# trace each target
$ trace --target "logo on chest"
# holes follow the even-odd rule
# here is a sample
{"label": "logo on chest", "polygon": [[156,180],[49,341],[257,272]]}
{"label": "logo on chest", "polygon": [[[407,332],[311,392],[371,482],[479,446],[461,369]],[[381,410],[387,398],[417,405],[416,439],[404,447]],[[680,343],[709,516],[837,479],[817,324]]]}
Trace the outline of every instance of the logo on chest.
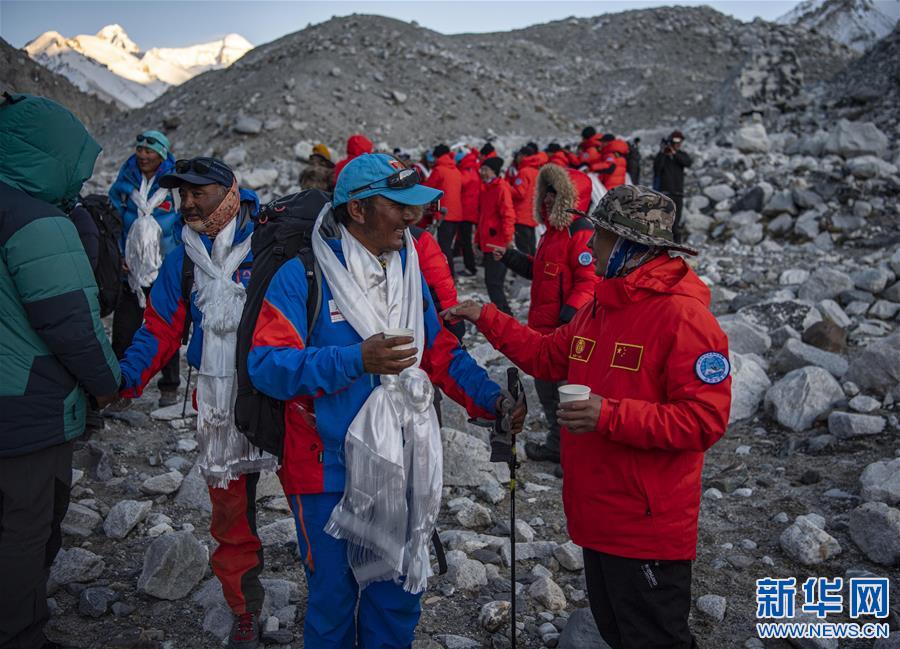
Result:
{"label": "logo on chest", "polygon": [[574,336],[570,345],[570,350],[569,359],[587,363],[590,358],[596,345],[596,341],[591,339],[579,336]]}
{"label": "logo on chest", "polygon": [[636,372],[640,369],[644,346],[617,342],[616,341],[610,367]]}

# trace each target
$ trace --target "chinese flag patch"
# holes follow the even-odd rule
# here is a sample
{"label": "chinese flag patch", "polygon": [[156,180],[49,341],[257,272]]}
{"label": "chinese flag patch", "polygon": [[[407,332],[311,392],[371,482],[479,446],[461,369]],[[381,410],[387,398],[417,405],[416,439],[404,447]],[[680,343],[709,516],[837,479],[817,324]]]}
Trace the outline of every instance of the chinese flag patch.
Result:
{"label": "chinese flag patch", "polygon": [[643,352],[643,346],[617,342],[614,347],[614,351],[610,366],[611,367],[633,371],[639,370]]}
{"label": "chinese flag patch", "polygon": [[569,358],[570,359],[587,363],[597,342],[591,339],[579,336],[574,336],[571,342]]}

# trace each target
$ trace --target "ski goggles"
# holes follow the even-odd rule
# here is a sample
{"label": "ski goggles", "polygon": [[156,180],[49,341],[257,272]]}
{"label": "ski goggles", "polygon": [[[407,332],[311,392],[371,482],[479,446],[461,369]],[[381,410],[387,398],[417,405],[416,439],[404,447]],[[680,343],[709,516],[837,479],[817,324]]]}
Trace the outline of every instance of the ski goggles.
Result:
{"label": "ski goggles", "polygon": [[139,145],[143,145],[145,144],[153,146],[158,145],[165,147],[167,145],[156,138],[149,136],[145,136],[144,134],[140,134],[136,136],[136,143]]}
{"label": "ski goggles", "polygon": [[390,189],[397,190],[410,188],[420,183],[421,179],[417,170],[410,168],[405,168],[387,177],[352,190],[348,192],[348,198],[373,189]]}

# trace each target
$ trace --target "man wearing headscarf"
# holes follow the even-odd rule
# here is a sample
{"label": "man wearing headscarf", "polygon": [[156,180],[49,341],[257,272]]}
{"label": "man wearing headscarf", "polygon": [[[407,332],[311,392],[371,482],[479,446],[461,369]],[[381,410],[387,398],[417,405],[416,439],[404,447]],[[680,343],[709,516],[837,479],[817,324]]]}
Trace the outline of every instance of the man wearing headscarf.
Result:
{"label": "man wearing headscarf", "polygon": [[[252,266],[251,240],[254,217],[260,208],[255,193],[239,188],[233,172],[225,163],[209,157],[178,161],[172,171],[159,179],[162,187],[178,190],[184,222],[180,244],[166,257],[148,297],[144,323],[122,358],[123,398],[137,398],[151,378],[176,354],[187,331],[186,318],[190,310],[193,332],[188,343],[187,360],[199,372],[196,392],[198,459],[200,472],[207,481],[212,509],[209,531],[218,544],[211,558],[212,567],[235,618],[228,639],[228,649],[256,649],[259,643],[259,618],[265,596],[259,577],[263,567],[262,545],[256,529],[256,489],[261,469],[276,470],[277,459],[253,446],[234,425],[235,366],[236,336]],[[183,293],[184,278],[192,276],[188,297]]]}

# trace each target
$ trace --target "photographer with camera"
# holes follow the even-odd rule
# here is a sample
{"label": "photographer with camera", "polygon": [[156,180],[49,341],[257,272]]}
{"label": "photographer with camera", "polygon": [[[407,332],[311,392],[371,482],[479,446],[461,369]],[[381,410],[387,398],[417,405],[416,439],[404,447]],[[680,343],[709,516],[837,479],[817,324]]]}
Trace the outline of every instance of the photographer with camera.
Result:
{"label": "photographer with camera", "polygon": [[654,158],[653,169],[654,178],[652,187],[671,198],[675,204],[676,208],[675,220],[673,230],[677,243],[683,239],[682,224],[682,219],[684,192],[684,169],[692,165],[692,158],[685,152],[680,149],[685,137],[680,130],[675,130],[668,137],[663,139],[660,144],[660,150]]}

